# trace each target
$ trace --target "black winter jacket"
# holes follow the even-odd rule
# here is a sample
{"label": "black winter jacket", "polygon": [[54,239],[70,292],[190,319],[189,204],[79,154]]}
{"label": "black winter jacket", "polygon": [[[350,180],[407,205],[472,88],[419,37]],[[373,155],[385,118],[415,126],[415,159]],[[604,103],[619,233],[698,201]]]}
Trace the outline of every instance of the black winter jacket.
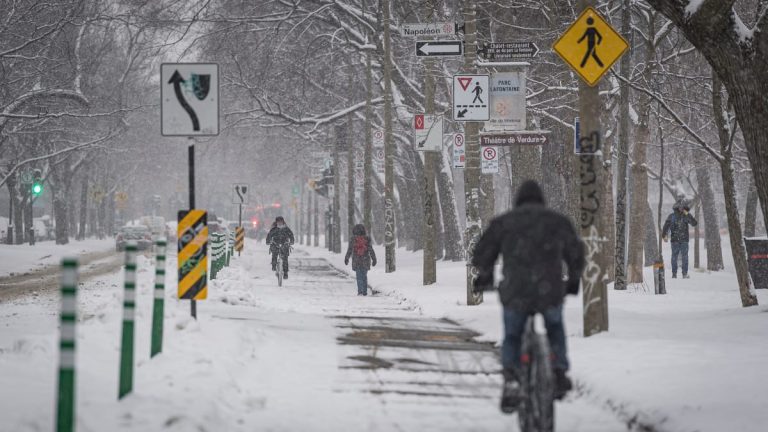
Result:
{"label": "black winter jacket", "polygon": [[689,214],[686,214],[676,209],[673,213],[668,216],[663,227],[662,234],[665,238],[671,231],[671,241],[675,243],[680,242],[689,242],[689,230],[688,225],[697,226],[697,222],[695,218]]}
{"label": "black winter jacket", "polygon": [[[475,248],[472,263],[479,270],[480,278],[492,278],[493,267],[500,252],[503,257],[503,270],[504,280],[499,284],[500,300],[504,306],[526,311],[542,311],[548,307],[561,305],[567,292],[576,295],[580,278],[585,265],[584,248],[570,220],[563,215],[545,207],[542,194],[536,182],[525,182],[518,194],[516,206],[513,210],[493,219]],[[568,272],[568,283],[563,280],[563,262]]]}
{"label": "black winter jacket", "polygon": [[274,240],[274,243],[282,245],[292,245],[294,242],[294,236],[291,230],[286,226],[282,228],[275,226],[270,229],[270,230],[266,238],[266,242],[269,246]]}

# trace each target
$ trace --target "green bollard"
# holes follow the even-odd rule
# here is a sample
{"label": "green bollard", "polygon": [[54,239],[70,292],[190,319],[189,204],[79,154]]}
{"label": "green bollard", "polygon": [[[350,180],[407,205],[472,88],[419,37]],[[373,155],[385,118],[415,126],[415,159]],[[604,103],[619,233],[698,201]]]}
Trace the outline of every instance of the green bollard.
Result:
{"label": "green bollard", "polygon": [[56,431],[61,432],[71,432],[75,430],[75,338],[78,270],[78,261],[73,258],[65,258],[62,261],[61,288],[62,303],[60,321],[60,345]]}
{"label": "green bollard", "polygon": [[135,301],[136,277],[136,252],[137,248],[135,242],[130,242],[126,245],[125,264],[124,292],[122,333],[119,378],[119,390],[118,399],[122,399],[124,396],[132,391],[133,381],[134,337]]}
{"label": "green bollard", "polygon": [[157,239],[156,246],[156,265],[153,309],[151,339],[151,352],[150,357],[153,357],[162,351],[163,333],[164,305],[165,286],[166,250],[166,239]]}

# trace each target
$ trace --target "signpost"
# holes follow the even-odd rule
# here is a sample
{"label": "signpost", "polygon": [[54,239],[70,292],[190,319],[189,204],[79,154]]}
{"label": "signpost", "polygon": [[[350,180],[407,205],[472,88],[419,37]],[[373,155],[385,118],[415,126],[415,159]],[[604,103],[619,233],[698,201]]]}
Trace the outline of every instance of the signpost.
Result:
{"label": "signpost", "polygon": [[481,170],[482,174],[494,174],[498,173],[499,169],[498,151],[497,147],[493,146],[482,147],[481,154],[482,154],[481,165]]}
{"label": "signpost", "polygon": [[417,57],[433,57],[456,56],[463,56],[463,41],[452,40],[450,41],[418,41],[414,44],[416,48],[415,52]]}
{"label": "signpost", "polygon": [[411,37],[428,37],[451,36],[455,35],[458,31],[458,25],[454,22],[443,22],[439,23],[410,23],[401,25],[400,30],[402,36]]}
{"label": "signpost", "polygon": [[485,126],[485,130],[524,130],[526,126],[526,74],[523,70],[518,72],[505,72],[492,74],[490,80],[490,119]]}
{"label": "signpost", "polygon": [[163,63],[161,67],[161,130],[163,136],[207,136],[219,134],[219,91],[218,64],[190,63]]}
{"label": "signpost", "polygon": [[465,150],[465,137],[463,133],[455,133],[451,135],[451,139],[453,147],[453,168],[464,168],[466,155]]}
{"label": "signpost", "polygon": [[490,118],[490,113],[488,100],[489,86],[489,75],[454,75],[453,80],[453,100],[452,104],[453,118],[456,121],[488,121]]}
{"label": "signpost", "polygon": [[536,57],[539,52],[538,46],[532,42],[504,42],[502,43],[484,43],[478,52],[485,60],[492,61],[503,61],[528,60]]}
{"label": "signpost", "polygon": [[418,151],[440,151],[442,146],[443,126],[443,120],[442,116],[434,115],[416,114],[414,117],[414,127],[415,149]]}
{"label": "signpost", "polygon": [[608,24],[592,7],[587,7],[576,20],[560,37],[553,46],[555,52],[590,86],[596,85],[600,79],[621,56],[628,49],[628,44],[625,39]]}
{"label": "signpost", "polygon": [[548,144],[548,136],[545,134],[550,131],[515,131],[511,132],[490,134],[486,134],[480,135],[480,146],[504,146],[527,145],[544,145]]}

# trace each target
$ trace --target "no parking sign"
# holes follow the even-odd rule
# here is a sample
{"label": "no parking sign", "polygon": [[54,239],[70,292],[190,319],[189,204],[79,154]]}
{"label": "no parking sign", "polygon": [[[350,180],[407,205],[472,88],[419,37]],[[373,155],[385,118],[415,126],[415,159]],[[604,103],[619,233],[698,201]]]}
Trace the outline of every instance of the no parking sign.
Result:
{"label": "no parking sign", "polygon": [[496,146],[485,146],[481,148],[481,172],[484,174],[496,174],[499,170],[498,151]]}
{"label": "no parking sign", "polygon": [[465,164],[465,138],[463,133],[452,133],[453,157],[453,168],[464,168]]}

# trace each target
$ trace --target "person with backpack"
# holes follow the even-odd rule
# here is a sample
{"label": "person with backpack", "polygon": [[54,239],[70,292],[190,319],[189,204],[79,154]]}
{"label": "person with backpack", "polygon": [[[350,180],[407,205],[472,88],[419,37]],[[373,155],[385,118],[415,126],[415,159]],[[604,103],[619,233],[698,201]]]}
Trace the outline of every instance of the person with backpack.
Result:
{"label": "person with backpack", "polygon": [[694,217],[689,214],[690,207],[682,201],[678,201],[673,207],[673,213],[668,216],[662,229],[662,237],[665,242],[669,240],[669,235],[671,235],[671,246],[672,278],[676,278],[678,266],[677,260],[679,255],[682,260],[682,278],[689,279],[688,270],[689,232],[689,226],[696,226],[698,222]]}
{"label": "person with backpack", "polygon": [[288,258],[291,246],[295,241],[293,233],[287,226],[283,217],[277,216],[266,238],[266,243],[269,245],[272,256],[271,265],[273,271],[276,271],[277,257],[277,253],[282,254],[284,279],[288,278],[289,265],[288,264]]}
{"label": "person with backpack", "polygon": [[361,224],[356,224],[352,230],[352,238],[350,239],[348,249],[345,256],[345,265],[349,265],[350,256],[352,259],[352,268],[356,274],[358,289],[358,296],[367,296],[367,274],[371,266],[376,266],[377,261],[370,237],[366,235],[365,227]]}

